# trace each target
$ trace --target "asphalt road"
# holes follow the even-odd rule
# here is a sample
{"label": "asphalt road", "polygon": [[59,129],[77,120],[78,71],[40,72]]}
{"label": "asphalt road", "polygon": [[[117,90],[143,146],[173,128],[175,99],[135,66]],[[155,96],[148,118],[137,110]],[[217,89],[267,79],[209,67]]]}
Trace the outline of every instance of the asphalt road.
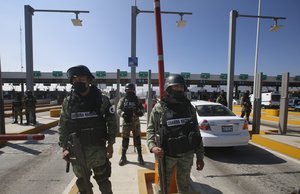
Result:
{"label": "asphalt road", "polygon": [[12,141],[6,146],[0,149],[0,194],[18,194],[22,193],[27,194],[55,194],[62,193],[74,176],[72,172],[69,173],[65,173],[65,163],[61,158],[61,150],[57,144],[58,138],[57,127],[45,131],[45,139],[39,142],[33,141]]}
{"label": "asphalt road", "polygon": [[[193,167],[191,178],[195,182],[191,185],[194,191],[201,191],[201,194],[210,193],[239,193],[269,193],[275,194],[290,193],[296,188],[300,188],[300,161],[286,157],[271,151],[266,150],[258,146],[250,144],[251,145],[233,148],[212,148],[206,149],[205,162],[205,167],[203,171],[199,172]],[[61,150],[57,144],[58,138],[57,127],[45,131],[45,140],[39,142],[29,141],[12,141],[6,146],[0,149],[0,194],[17,194],[21,193],[28,194],[51,194],[62,193],[74,176],[72,172],[65,174],[65,163],[61,158]]]}
{"label": "asphalt road", "polygon": [[193,190],[197,191],[201,191],[201,194],[210,193],[218,194],[221,193],[229,194],[236,193],[238,194],[243,193],[277,194],[290,193],[297,188],[300,189],[300,161],[286,157],[274,152],[266,150],[255,145],[249,144],[248,146],[244,146],[232,148],[206,148],[205,161],[205,165],[204,170],[200,172],[196,171],[194,166],[192,172]]}

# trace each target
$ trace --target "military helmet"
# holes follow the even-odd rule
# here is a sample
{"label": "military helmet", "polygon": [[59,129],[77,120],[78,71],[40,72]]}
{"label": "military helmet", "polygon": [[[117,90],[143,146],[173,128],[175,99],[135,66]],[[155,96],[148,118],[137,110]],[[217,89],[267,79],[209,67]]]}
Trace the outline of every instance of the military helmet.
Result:
{"label": "military helmet", "polygon": [[79,66],[74,66],[68,69],[66,75],[67,73],[67,77],[71,80],[69,81],[72,81],[72,78],[77,76],[86,75],[90,77],[92,79],[94,79],[94,76],[93,75],[87,67],[83,65],[77,65]]}
{"label": "military helmet", "polygon": [[132,83],[127,83],[125,86],[125,92],[127,90],[131,90],[135,91],[135,85]]}
{"label": "military helmet", "polygon": [[171,75],[166,79],[164,89],[167,93],[168,92],[169,88],[174,85],[183,85],[184,87],[185,92],[187,90],[187,86],[186,86],[184,78],[180,75],[178,74],[174,74],[176,75]]}

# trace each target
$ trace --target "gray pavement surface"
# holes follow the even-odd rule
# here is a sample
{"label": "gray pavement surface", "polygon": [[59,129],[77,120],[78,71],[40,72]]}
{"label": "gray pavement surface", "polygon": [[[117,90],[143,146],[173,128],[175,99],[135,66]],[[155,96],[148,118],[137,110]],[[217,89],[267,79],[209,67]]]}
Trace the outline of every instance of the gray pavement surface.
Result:
{"label": "gray pavement surface", "polygon": [[[116,194],[127,194],[139,193],[138,188],[138,169],[147,169],[154,170],[154,158],[153,154],[149,153],[147,148],[145,139],[142,140],[143,150],[143,154],[146,165],[144,166],[140,166],[137,161],[137,154],[134,149],[132,139],[131,137],[130,141],[130,145],[127,156],[129,163],[121,168],[118,164],[118,162],[121,156],[121,139],[119,136],[114,147],[114,154],[111,160],[112,164],[112,174],[111,181],[115,184],[113,184],[113,192]],[[6,118],[5,119],[6,134],[32,133],[38,133],[57,124],[59,117],[50,117],[50,112],[45,112],[43,113],[37,113],[37,125],[33,126],[29,126],[17,124],[12,124],[12,117]],[[291,146],[294,148],[300,149],[300,125],[293,125],[288,131],[286,135],[270,134],[264,135],[260,135],[273,140]],[[273,131],[278,129],[274,126],[278,126],[278,123],[271,121],[267,121],[263,120],[262,123],[261,131]],[[146,133],[146,125],[147,121],[146,120],[147,116],[146,115],[141,118],[141,131]],[[75,183],[75,176],[72,181],[66,188],[66,190],[62,193],[72,193],[72,188]],[[99,193],[97,185],[93,179],[92,181],[94,188],[94,192]],[[300,121],[300,116],[294,116],[294,114],[292,118]],[[0,142],[0,146],[4,146],[4,142]],[[251,125],[249,125],[249,130],[251,130]],[[114,185],[118,185],[118,187],[114,186]]]}

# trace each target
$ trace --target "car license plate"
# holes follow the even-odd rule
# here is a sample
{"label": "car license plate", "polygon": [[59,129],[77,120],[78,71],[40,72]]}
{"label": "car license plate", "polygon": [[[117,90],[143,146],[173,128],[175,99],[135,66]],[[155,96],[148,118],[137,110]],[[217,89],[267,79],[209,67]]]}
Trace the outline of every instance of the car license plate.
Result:
{"label": "car license plate", "polygon": [[233,132],[233,126],[222,126],[222,132]]}

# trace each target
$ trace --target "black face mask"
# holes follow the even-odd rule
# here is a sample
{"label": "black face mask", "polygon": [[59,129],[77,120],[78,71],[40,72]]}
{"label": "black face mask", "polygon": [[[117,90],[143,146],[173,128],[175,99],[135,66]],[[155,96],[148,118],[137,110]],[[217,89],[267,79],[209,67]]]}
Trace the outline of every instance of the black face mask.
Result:
{"label": "black face mask", "polygon": [[181,101],[185,99],[185,97],[184,92],[175,91],[171,91],[170,96],[171,94],[171,97],[178,101]]}
{"label": "black face mask", "polygon": [[86,92],[88,88],[87,86],[86,88],[86,83],[80,82],[75,82],[74,84],[73,82],[73,87],[75,92],[79,94],[82,93]]}

